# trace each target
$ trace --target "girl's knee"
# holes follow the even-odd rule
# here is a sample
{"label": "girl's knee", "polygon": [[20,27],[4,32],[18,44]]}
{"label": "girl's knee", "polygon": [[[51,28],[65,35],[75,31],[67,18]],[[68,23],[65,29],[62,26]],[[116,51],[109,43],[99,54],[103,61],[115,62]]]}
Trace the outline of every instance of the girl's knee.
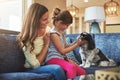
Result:
{"label": "girl's knee", "polygon": [[76,76],[76,72],[75,65],[71,64],[70,64],[67,69],[66,71],[67,77],[68,78],[74,78]]}
{"label": "girl's knee", "polygon": [[81,75],[85,75],[86,73],[86,72],[83,68],[82,71]]}
{"label": "girl's knee", "polygon": [[78,71],[77,69],[78,74],[81,75],[85,75],[86,73],[87,72],[83,69],[81,67]]}
{"label": "girl's knee", "polygon": [[70,64],[69,63],[68,68],[75,68],[75,65],[74,64]]}

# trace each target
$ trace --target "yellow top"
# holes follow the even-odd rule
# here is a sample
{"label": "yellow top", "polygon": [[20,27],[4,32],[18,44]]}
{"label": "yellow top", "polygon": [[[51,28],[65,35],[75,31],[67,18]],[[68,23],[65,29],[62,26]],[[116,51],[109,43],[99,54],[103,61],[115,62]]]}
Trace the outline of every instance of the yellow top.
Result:
{"label": "yellow top", "polygon": [[[44,43],[43,39],[44,35],[40,37],[38,37],[36,38],[33,43],[34,43],[34,49],[31,53],[30,50],[31,47],[28,41],[27,46],[28,47],[23,47],[23,51],[25,56],[26,61],[25,59],[25,65],[23,65],[27,68],[36,68],[40,66],[40,62],[38,61],[37,57],[40,53],[43,47]],[[46,31],[47,32],[48,32],[47,28]],[[27,48],[27,49],[26,50],[26,48]]]}

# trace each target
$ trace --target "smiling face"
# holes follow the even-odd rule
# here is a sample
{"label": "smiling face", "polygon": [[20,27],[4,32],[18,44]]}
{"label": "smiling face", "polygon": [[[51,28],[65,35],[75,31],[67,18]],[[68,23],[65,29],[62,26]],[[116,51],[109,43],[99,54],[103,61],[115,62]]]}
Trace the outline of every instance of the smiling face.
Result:
{"label": "smiling face", "polygon": [[47,12],[41,17],[40,22],[40,28],[45,29],[46,29],[48,23],[49,23],[48,19],[49,17],[49,13]]}

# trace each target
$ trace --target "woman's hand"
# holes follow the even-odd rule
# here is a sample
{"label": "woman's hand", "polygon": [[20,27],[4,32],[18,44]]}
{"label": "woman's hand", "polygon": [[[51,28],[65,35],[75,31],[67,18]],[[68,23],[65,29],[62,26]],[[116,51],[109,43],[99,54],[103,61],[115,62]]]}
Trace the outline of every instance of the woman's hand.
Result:
{"label": "woman's hand", "polygon": [[43,39],[44,39],[44,44],[45,46],[49,46],[50,40],[50,33],[46,33],[46,34]]}
{"label": "woman's hand", "polygon": [[48,49],[50,41],[50,34],[48,33],[47,32],[43,38],[44,42],[44,45],[39,55],[38,57],[37,55],[37,59],[38,59],[40,63],[42,63],[46,56]]}

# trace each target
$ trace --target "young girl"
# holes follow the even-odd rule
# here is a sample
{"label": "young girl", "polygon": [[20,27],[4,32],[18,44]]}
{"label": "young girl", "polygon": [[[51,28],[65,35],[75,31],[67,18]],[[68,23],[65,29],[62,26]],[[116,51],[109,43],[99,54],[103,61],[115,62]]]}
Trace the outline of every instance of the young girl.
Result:
{"label": "young girl", "polygon": [[[29,69],[29,72],[40,73],[38,74],[45,73],[50,73],[54,75],[55,79],[56,80],[64,80],[66,79],[64,75],[64,71],[62,71],[62,69],[57,65],[52,65],[44,66],[40,66],[44,64],[44,59],[45,59],[49,44],[50,40],[49,35],[47,31],[48,17],[49,16],[48,13],[48,9],[44,6],[40,4],[36,3],[35,3],[33,4],[32,4],[27,12],[27,13],[24,19],[22,27],[22,30],[18,36],[18,39],[20,46],[22,49],[24,53],[25,57],[25,68]],[[61,71],[59,74],[58,71]]]}
{"label": "young girl", "polygon": [[71,79],[75,77],[80,75],[84,75],[86,73],[85,70],[84,70],[77,65],[70,62],[68,62],[70,61],[66,59],[65,54],[66,54],[77,47],[85,43],[86,42],[79,40],[81,39],[76,39],[78,40],[74,43],[68,46],[66,45],[65,36],[65,31],[72,22],[73,19],[72,18],[71,13],[70,15],[69,11],[66,10],[61,12],[60,9],[56,8],[54,12],[53,22],[54,26],[54,27],[50,32],[50,39],[51,37],[50,45],[48,51],[47,57],[46,60],[46,64],[57,64],[61,66],[66,73],[68,79]]}

